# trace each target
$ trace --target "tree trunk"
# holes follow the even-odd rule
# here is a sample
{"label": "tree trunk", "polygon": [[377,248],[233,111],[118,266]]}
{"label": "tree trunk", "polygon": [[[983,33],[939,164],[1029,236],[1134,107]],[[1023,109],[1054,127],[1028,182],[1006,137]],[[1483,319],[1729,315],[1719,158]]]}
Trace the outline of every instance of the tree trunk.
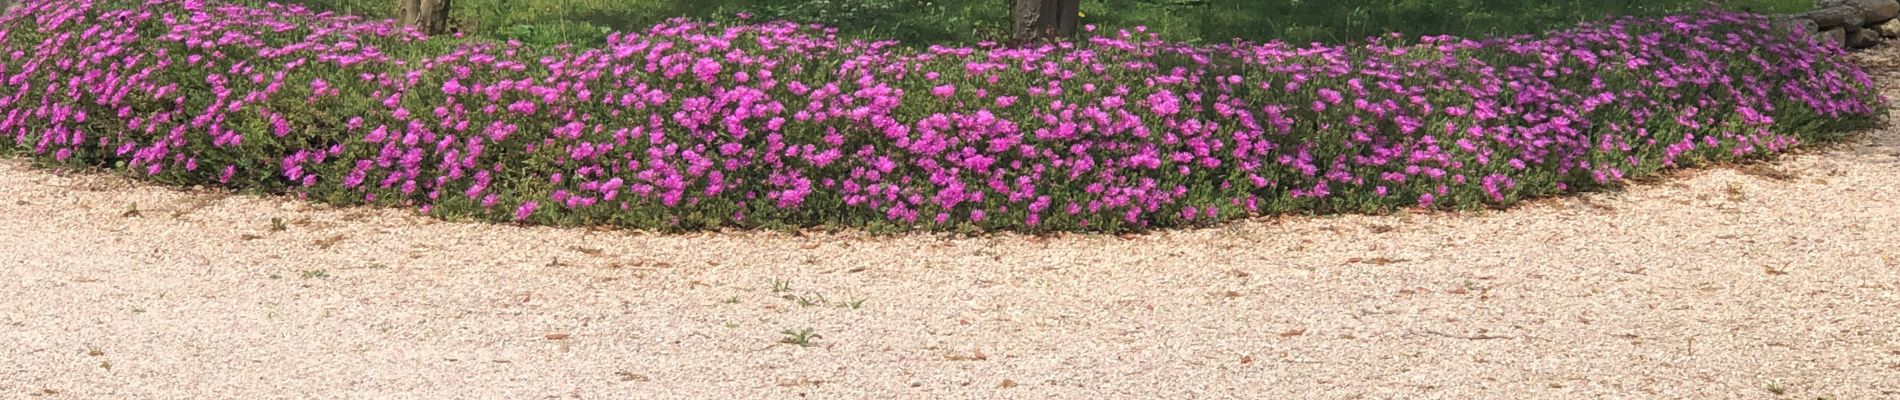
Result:
{"label": "tree trunk", "polygon": [[398,0],[398,20],[402,25],[415,27],[428,35],[435,35],[448,32],[450,28],[450,20],[451,0]]}
{"label": "tree trunk", "polygon": [[1019,44],[1037,41],[1044,41],[1070,37],[1076,34],[1080,22],[1079,9],[1080,0],[1015,0],[1012,14],[1013,40]]}

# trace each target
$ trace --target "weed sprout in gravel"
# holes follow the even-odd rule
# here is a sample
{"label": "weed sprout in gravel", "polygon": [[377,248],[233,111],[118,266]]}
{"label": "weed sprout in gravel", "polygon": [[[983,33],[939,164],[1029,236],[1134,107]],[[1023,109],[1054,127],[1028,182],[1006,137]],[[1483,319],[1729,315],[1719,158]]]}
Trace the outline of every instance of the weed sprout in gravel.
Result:
{"label": "weed sprout in gravel", "polygon": [[251,7],[200,0],[27,0],[0,20],[0,79],[0,150],[56,162],[118,167],[160,181],[289,193],[335,203],[403,206],[444,217],[665,229],[822,225],[907,230],[1119,231],[1201,225],[1275,212],[1380,212],[1405,207],[1456,208],[1504,205],[1529,197],[1604,186],[1688,163],[1772,154],[1867,123],[1882,107],[1865,72],[1845,60],[1840,50],[1772,26],[1766,17],[1724,12],[1607,21],[1543,35],[1485,39],[1380,37],[1361,45],[1300,47],[1276,42],[1194,46],[1160,41],[1141,31],[1100,32],[1082,41],[1025,48],[986,45],[905,50],[893,43],[841,40],[828,28],[772,21],[728,26],[677,20],[641,32],[613,34],[600,48],[534,47],[469,38],[427,37],[393,24],[276,5]]}

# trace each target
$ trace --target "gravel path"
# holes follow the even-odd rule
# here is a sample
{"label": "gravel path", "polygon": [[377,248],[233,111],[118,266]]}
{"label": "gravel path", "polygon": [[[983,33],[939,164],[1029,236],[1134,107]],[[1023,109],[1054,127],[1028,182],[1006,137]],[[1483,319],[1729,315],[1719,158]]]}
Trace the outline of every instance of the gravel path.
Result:
{"label": "gravel path", "polygon": [[[1275,219],[1129,238],[1090,236],[953,239],[924,235],[884,238],[751,233],[660,235],[442,222],[395,210],[335,209],[284,199],[167,189],[97,174],[62,174],[0,159],[0,398],[1179,398],[1900,398],[1900,131],[1890,129],[1771,164],[1688,172],[1619,192],[1539,201],[1507,211]],[[779,343],[782,330],[808,328],[818,335],[807,347]]]}

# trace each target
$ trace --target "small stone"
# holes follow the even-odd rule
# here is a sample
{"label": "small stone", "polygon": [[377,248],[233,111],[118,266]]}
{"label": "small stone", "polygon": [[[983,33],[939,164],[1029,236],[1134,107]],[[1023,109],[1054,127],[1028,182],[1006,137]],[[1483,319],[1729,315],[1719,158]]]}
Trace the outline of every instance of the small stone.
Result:
{"label": "small stone", "polygon": [[1900,38],[1900,19],[1896,19],[1887,21],[1872,28],[1887,38]]}
{"label": "small stone", "polygon": [[563,340],[569,338],[570,335],[566,333],[550,333],[544,336],[549,340]]}
{"label": "small stone", "polygon": [[1872,29],[1860,29],[1847,33],[1845,38],[1847,47],[1854,49],[1861,49],[1873,47],[1879,43],[1881,39],[1880,35]]}
{"label": "small stone", "polygon": [[1814,34],[1815,39],[1825,45],[1840,46],[1845,46],[1846,38],[1846,30],[1838,28],[1830,29]]}
{"label": "small stone", "polygon": [[1012,380],[1007,378],[1002,380],[1001,384],[998,386],[1001,388],[1012,388],[1017,386],[1018,384]]}
{"label": "small stone", "polygon": [[1796,28],[1800,33],[1814,34],[1821,31],[1821,29],[1817,23],[1811,19],[1799,18],[1794,19]]}

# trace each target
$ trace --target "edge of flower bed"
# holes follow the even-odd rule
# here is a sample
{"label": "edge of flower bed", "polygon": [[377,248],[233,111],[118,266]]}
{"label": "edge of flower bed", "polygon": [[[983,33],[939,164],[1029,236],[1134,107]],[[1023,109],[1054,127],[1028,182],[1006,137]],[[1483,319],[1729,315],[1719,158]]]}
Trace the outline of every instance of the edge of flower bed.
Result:
{"label": "edge of flower bed", "polygon": [[[1355,211],[1342,211],[1329,208],[1295,212],[1269,212],[1238,219],[1231,218],[1209,223],[1198,223],[1156,228],[1137,225],[1114,225],[1106,231],[1087,229],[1029,229],[987,228],[964,221],[953,224],[919,224],[909,225],[887,221],[825,222],[802,224],[771,220],[761,224],[696,227],[675,226],[667,229],[634,228],[618,225],[541,219],[533,222],[540,225],[563,226],[608,226],[642,231],[672,232],[706,230],[750,230],[754,229],[792,231],[815,229],[832,231],[847,230],[859,230],[874,234],[926,231],[936,231],[966,234],[990,232],[1013,232],[1035,234],[1058,232],[1089,232],[1112,233],[1178,229],[1195,229],[1225,225],[1239,221],[1283,215],[1308,215],[1350,213]],[[1612,182],[1602,186],[1578,185],[1567,190],[1559,186],[1558,191],[1550,194],[1526,197],[1502,204],[1478,203],[1457,203],[1456,208],[1440,204],[1430,209],[1509,209],[1519,201],[1539,198],[1558,197],[1624,186],[1627,182]],[[273,190],[268,187],[240,187],[227,187],[238,193],[252,193],[307,198],[308,193],[299,193],[294,190]],[[1820,131],[1840,133],[1818,137],[1807,145],[1833,141],[1867,126],[1852,127],[1832,126]],[[1705,163],[1695,158],[1684,158],[1679,165],[1662,168],[1649,176],[1667,176],[1673,171],[1696,168]],[[473,220],[494,221],[471,215],[439,212],[425,213],[433,217],[448,220]],[[1874,126],[1880,122],[1878,118],[1868,117],[1845,120],[1824,121],[1823,125],[1846,123],[1872,122]],[[1372,210],[1372,212],[1358,209],[1358,213],[1378,214],[1411,209],[1397,206]],[[1774,158],[1775,154],[1751,154],[1738,159],[1742,162]],[[126,169],[91,163],[93,167],[129,173]],[[336,203],[338,207],[363,206],[357,203]],[[372,207],[399,208],[391,205],[370,203]],[[28,155],[37,162],[46,160],[43,155],[35,157]],[[0,154],[13,153],[7,148],[0,148]],[[1878,107],[1878,113],[1886,113],[1883,103]],[[1722,162],[1709,163],[1719,166]],[[154,179],[140,179],[150,182]],[[326,202],[309,199],[318,203]]]}

